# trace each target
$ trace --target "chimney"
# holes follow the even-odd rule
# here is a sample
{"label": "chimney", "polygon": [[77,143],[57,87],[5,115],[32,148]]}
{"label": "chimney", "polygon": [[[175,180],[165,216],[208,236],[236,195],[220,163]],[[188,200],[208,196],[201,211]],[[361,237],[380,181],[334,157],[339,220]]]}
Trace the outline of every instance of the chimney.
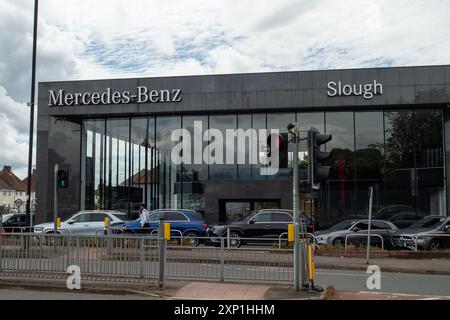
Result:
{"label": "chimney", "polygon": [[4,172],[11,172],[12,167],[10,166],[5,165],[3,169]]}

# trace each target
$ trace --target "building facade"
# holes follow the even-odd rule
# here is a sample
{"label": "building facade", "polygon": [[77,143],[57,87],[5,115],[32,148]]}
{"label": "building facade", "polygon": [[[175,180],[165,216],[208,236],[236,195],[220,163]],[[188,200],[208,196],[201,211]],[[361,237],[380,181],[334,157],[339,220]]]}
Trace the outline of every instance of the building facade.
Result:
{"label": "building facade", "polygon": [[[450,66],[411,67],[263,73],[59,82],[39,83],[39,94],[37,161],[37,221],[51,220],[53,216],[54,165],[69,171],[69,188],[58,190],[60,216],[67,216],[81,209],[113,209],[134,213],[139,203],[145,203],[149,209],[164,208],[184,208],[202,211],[209,222],[221,222],[234,219],[244,212],[260,208],[292,208],[292,151],[289,156],[289,169],[280,169],[276,175],[262,175],[265,139],[250,135],[246,143],[257,148],[230,148],[227,143],[222,151],[235,160],[241,156],[249,161],[242,163],[234,161],[219,164],[206,160],[177,164],[172,161],[172,150],[181,143],[172,138],[173,132],[181,128],[203,137],[207,130],[214,129],[225,137],[228,129],[275,129],[287,133],[286,125],[293,121],[299,122],[303,139],[311,126],[334,137],[325,147],[332,155],[327,161],[332,168],[330,179],[324,183],[312,203],[312,211],[320,222],[327,223],[345,217],[367,213],[367,198],[369,185],[374,187],[373,205],[377,208],[399,207],[419,215],[448,215],[449,188],[446,178],[450,165],[447,155],[450,150]],[[213,141],[206,136],[201,145],[183,150],[192,154],[192,159],[202,154]],[[306,179],[306,141],[300,141],[300,179]],[[255,152],[259,161],[255,164],[249,160]]]}

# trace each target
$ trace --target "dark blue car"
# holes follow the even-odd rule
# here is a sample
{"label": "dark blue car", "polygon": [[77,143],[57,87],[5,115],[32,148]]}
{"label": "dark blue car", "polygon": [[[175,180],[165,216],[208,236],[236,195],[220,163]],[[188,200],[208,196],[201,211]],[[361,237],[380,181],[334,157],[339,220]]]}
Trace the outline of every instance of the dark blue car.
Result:
{"label": "dark blue car", "polygon": [[171,237],[178,237],[182,236],[190,239],[191,244],[197,246],[200,242],[197,237],[206,237],[208,225],[200,213],[192,210],[180,209],[160,209],[149,212],[149,228],[142,230],[139,219],[128,221],[115,223],[111,225],[113,234],[142,234],[142,233],[155,235],[158,231],[160,218],[164,218],[164,223],[170,223],[171,229]]}

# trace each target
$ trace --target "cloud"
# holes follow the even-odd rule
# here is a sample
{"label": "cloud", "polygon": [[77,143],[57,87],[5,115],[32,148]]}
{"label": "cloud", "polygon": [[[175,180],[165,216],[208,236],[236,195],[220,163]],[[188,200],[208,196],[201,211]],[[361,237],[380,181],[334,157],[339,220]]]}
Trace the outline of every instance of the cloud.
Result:
{"label": "cloud", "polygon": [[[218,0],[205,2],[201,0],[128,0],[66,0],[63,5],[59,0],[40,1],[37,81],[133,77],[245,72],[418,65],[450,63],[450,18],[450,1],[444,0],[429,1],[423,0],[374,1],[364,0],[307,1],[303,0]],[[33,7],[33,0],[5,0],[0,3],[0,113],[3,129],[8,130],[8,145],[0,144],[0,161],[12,161],[22,171],[26,163],[26,146],[28,109],[22,104],[30,100],[30,90]]]}

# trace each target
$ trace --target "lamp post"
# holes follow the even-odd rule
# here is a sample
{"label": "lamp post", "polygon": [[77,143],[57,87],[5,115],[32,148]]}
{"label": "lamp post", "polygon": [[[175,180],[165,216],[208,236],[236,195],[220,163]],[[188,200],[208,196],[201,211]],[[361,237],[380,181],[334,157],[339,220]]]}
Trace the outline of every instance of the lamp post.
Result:
{"label": "lamp post", "polygon": [[303,274],[301,257],[303,257],[301,250],[299,235],[299,226],[300,222],[298,208],[299,210],[299,206],[298,202],[299,198],[298,173],[298,164],[299,160],[298,158],[300,133],[300,129],[297,123],[293,122],[287,126],[288,131],[292,134],[292,138],[291,142],[294,144],[293,159],[293,208],[294,230],[294,290],[299,291],[303,282],[301,279]]}
{"label": "lamp post", "polygon": [[30,226],[30,231],[33,224],[32,218],[31,207],[31,191],[32,167],[33,145],[34,122],[35,100],[36,72],[36,63],[37,41],[38,12],[38,0],[35,0],[34,7],[34,16],[33,39],[32,68],[31,85],[30,110],[30,118],[29,141],[28,162],[27,195],[26,210],[27,216],[29,220]]}

